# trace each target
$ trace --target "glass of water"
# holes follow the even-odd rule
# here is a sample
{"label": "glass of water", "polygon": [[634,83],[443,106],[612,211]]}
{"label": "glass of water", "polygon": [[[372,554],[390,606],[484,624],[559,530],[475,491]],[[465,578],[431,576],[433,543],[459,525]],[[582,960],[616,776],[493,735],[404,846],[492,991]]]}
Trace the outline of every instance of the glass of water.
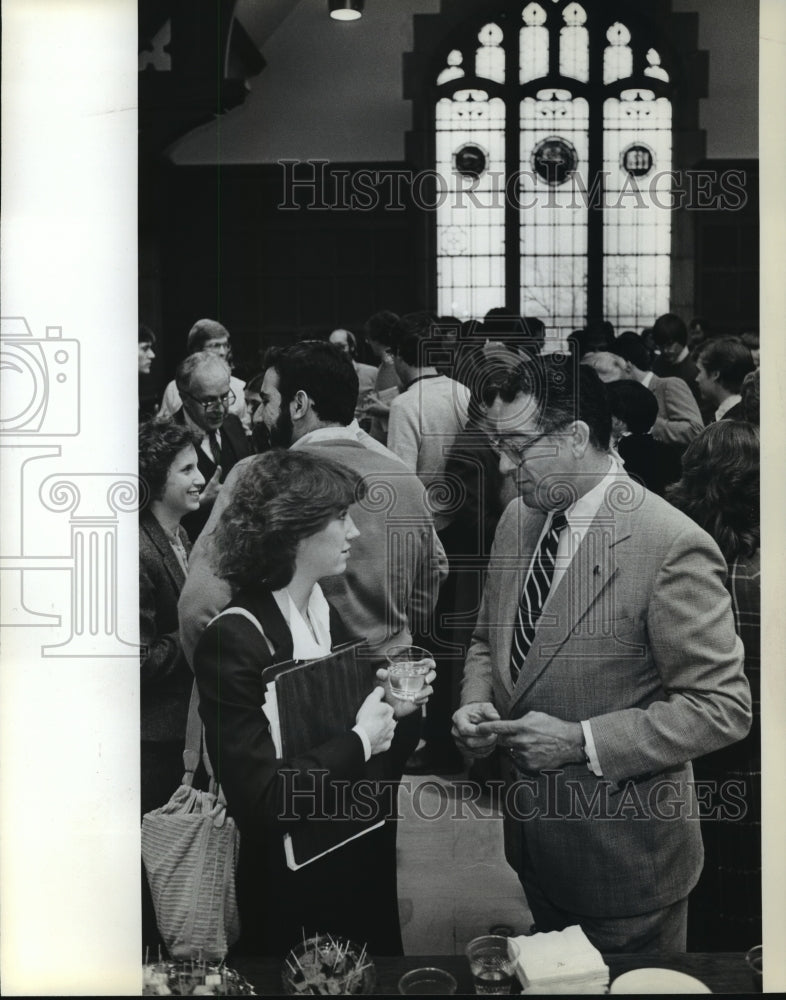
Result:
{"label": "glass of water", "polygon": [[510,994],[515,978],[515,968],[518,955],[517,945],[509,938],[498,935],[484,935],[470,941],[466,949],[474,984],[475,994],[492,995]]}
{"label": "glass of water", "polygon": [[401,700],[414,701],[417,696],[424,686],[426,676],[434,667],[434,660],[430,653],[421,647],[409,645],[397,645],[389,648],[386,655],[389,664],[388,669],[388,678],[392,695]]}

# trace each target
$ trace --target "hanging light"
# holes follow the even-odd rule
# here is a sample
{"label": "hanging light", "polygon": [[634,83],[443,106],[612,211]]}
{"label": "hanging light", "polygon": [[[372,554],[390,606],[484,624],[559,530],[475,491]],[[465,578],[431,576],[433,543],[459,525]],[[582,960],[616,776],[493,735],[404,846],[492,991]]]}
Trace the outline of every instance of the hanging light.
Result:
{"label": "hanging light", "polygon": [[361,18],[364,4],[364,0],[329,0],[329,11],[331,18],[342,21],[351,21]]}

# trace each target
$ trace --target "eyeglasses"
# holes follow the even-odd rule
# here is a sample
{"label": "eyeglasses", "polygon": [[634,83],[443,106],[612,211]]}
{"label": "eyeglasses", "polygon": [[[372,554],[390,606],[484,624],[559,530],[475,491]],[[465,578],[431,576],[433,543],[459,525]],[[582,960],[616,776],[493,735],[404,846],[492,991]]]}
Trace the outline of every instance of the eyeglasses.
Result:
{"label": "eyeglasses", "polygon": [[501,436],[491,437],[491,445],[497,451],[507,456],[510,460],[519,465],[526,461],[528,451],[539,441],[555,432],[553,428],[540,434],[524,439],[520,437],[513,438]]}
{"label": "eyeglasses", "polygon": [[228,409],[233,405],[236,400],[236,394],[230,389],[227,393],[219,397],[215,397],[201,400],[189,393],[185,392],[181,394],[186,396],[201,407],[206,412],[219,408],[224,409]]}

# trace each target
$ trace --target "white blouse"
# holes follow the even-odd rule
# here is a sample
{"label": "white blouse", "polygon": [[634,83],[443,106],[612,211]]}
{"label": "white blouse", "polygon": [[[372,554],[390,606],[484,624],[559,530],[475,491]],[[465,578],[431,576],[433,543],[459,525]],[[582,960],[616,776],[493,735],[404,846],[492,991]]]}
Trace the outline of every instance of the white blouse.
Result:
{"label": "white blouse", "polygon": [[293,659],[298,660],[309,660],[328,655],[331,651],[329,605],[319,585],[315,584],[310,595],[305,619],[300,613],[286,588],[273,592],[273,596],[289,627],[293,644]]}

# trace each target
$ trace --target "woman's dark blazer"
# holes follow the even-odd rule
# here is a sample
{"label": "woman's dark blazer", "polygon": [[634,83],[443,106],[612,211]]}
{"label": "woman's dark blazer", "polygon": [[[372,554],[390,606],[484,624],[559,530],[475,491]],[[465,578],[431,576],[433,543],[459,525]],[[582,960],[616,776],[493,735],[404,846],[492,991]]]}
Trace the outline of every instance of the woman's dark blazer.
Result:
{"label": "woman's dark blazer", "polygon": [[[177,603],[184,581],[184,573],[160,524],[148,510],[141,514],[139,523],[140,637],[142,648],[140,659],[141,681],[141,736],[143,741],[184,741],[188,706],[193,677],[180,647]],[[179,528],[179,535],[187,553],[191,547],[183,528]]]}
{"label": "woman's dark blazer", "polygon": [[[194,663],[208,752],[242,836],[237,884],[243,936],[234,953],[283,954],[301,938],[303,931],[327,931],[367,943],[371,954],[400,954],[402,950],[397,905],[395,841],[395,825],[392,821],[294,872],[287,868],[283,850],[285,785],[280,771],[294,772],[290,787],[317,792],[299,800],[286,797],[287,812],[298,815],[294,822],[337,822],[310,818],[309,814],[335,815],[337,808],[332,781],[390,780],[390,816],[396,816],[396,783],[418,739],[419,712],[398,723],[392,749],[365,762],[361,739],[350,730],[297,758],[278,761],[262,706],[266,694],[261,675],[266,666],[292,659],[292,638],[286,622],[269,590],[240,592],[230,605],[243,607],[256,617],[274,648],[273,656],[255,625],[242,615],[223,616],[207,626],[195,650]],[[331,637],[334,646],[353,638],[331,607]],[[328,771],[327,780],[314,782],[314,771]]]}

